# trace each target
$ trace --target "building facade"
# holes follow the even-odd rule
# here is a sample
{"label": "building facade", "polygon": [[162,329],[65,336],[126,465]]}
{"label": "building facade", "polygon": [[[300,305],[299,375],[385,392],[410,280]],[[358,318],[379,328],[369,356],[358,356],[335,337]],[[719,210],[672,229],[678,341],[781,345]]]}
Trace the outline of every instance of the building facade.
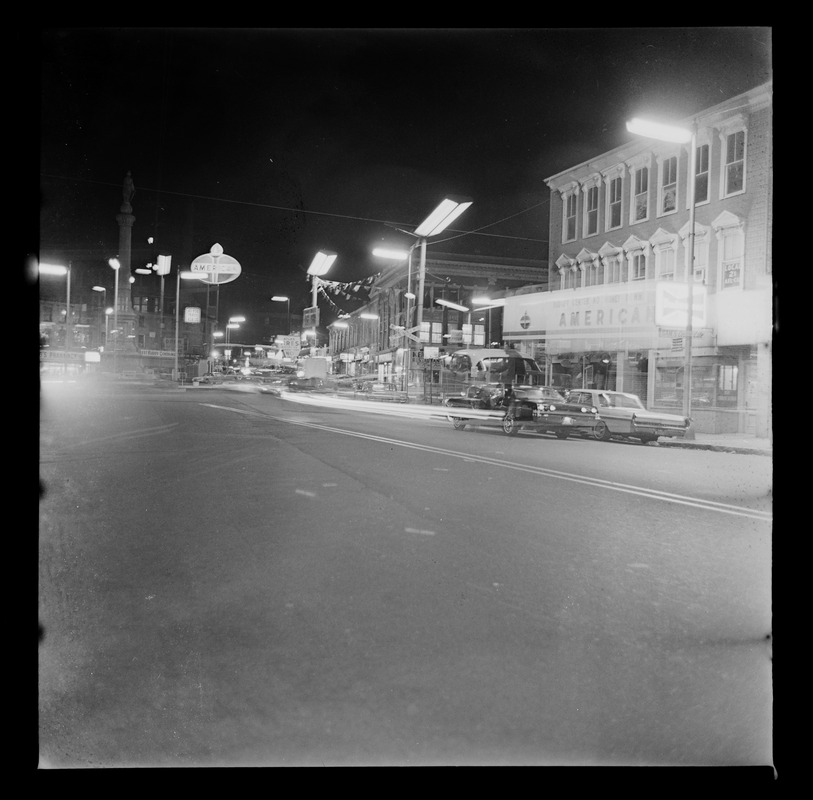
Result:
{"label": "building facade", "polygon": [[546,291],[525,291],[505,299],[503,337],[507,343],[534,357],[548,372],[551,383],[564,387],[610,388],[639,394],[648,407],[680,413],[683,404],[689,275],[693,280],[691,411],[696,431],[748,433],[771,436],[772,317],[773,295],[771,252],[772,220],[772,86],[770,82],[681,121],[682,127],[696,126],[694,262],[690,268],[690,147],[641,137],[546,179],[551,196],[549,263],[552,271]]}
{"label": "building facade", "polygon": [[[499,301],[507,291],[530,284],[543,285],[547,278],[547,262],[522,259],[503,259],[481,256],[460,256],[427,251],[425,267],[422,319],[418,326],[417,307],[417,296],[419,286],[417,258],[387,270],[371,286],[369,302],[352,313],[330,325],[328,350],[333,361],[335,373],[374,379],[384,383],[408,381],[413,384],[422,384],[433,359],[466,345],[487,346],[487,342],[499,347],[502,341],[502,309],[500,305],[476,304],[471,301],[487,297]],[[444,303],[451,303],[465,309],[455,308]]]}

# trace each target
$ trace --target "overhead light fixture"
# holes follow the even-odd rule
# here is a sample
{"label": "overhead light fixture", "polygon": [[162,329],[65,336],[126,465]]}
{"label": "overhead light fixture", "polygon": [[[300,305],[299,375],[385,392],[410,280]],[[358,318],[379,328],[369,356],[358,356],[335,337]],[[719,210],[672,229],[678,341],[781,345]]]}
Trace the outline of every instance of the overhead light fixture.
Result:
{"label": "overhead light fixture", "polygon": [[438,234],[444,230],[468,208],[474,202],[466,198],[446,197],[437,207],[415,230],[415,235],[423,238]]}
{"label": "overhead light fixture", "polygon": [[379,315],[377,314],[369,313],[365,312],[360,314],[360,318],[370,320],[379,319]]}
{"label": "overhead light fixture", "polygon": [[686,128],[665,124],[655,122],[638,118],[633,118],[626,123],[626,127],[629,132],[640,135],[665,141],[679,143],[686,143],[690,141],[692,137],[692,131]]}
{"label": "overhead light fixture", "polygon": [[319,276],[326,274],[336,259],[338,254],[328,251],[318,251],[307,271],[308,275]]}
{"label": "overhead light fixture", "polygon": [[452,302],[447,300],[441,299],[436,299],[435,302],[440,305],[444,306],[460,311],[465,312],[470,311],[468,307],[458,304]]}
{"label": "overhead light fixture", "polygon": [[403,260],[409,257],[409,251],[385,248],[374,248],[372,252],[374,256],[396,260]]}

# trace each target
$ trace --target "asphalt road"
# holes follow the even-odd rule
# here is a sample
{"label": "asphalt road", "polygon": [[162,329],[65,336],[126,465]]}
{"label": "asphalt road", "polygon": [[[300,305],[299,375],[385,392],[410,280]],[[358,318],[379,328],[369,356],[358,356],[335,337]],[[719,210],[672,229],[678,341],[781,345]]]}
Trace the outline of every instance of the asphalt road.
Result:
{"label": "asphalt road", "polygon": [[40,767],[361,765],[758,766],[772,764],[771,621],[771,461],[763,457],[519,434],[515,439],[491,429],[456,431],[444,420],[395,406],[350,407],[222,390],[176,393],[122,386],[44,385],[41,434],[39,715]]}

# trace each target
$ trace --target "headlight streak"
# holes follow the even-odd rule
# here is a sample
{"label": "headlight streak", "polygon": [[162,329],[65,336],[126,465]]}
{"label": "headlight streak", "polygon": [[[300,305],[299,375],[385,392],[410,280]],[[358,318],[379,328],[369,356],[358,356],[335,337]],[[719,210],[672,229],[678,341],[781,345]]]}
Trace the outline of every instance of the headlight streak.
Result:
{"label": "headlight streak", "polygon": [[[560,471],[538,466],[526,465],[486,456],[480,456],[453,450],[399,440],[276,415],[253,411],[236,409],[210,404],[201,404],[254,416],[259,416],[297,425],[386,444],[448,456],[463,460],[477,462],[557,479],[687,506],[769,522],[773,517],[770,513],[710,500],[703,500],[673,493]],[[366,409],[368,404],[360,400],[360,406]],[[311,404],[316,404],[316,398],[311,398]],[[354,410],[358,410],[358,405],[353,405]]]}

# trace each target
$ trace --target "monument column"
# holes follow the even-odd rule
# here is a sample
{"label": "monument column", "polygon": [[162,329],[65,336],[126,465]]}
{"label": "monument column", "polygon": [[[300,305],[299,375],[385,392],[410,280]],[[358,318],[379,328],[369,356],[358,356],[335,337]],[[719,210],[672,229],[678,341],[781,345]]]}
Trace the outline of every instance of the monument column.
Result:
{"label": "monument column", "polygon": [[117,312],[119,333],[115,336],[115,348],[119,353],[136,354],[137,350],[134,337],[136,316],[133,310],[130,279],[131,275],[131,257],[132,227],[135,220],[131,203],[135,190],[131,172],[127,171],[123,184],[123,202],[120,207],[120,212],[116,217],[119,227],[119,249],[118,258],[121,265],[119,271]]}

